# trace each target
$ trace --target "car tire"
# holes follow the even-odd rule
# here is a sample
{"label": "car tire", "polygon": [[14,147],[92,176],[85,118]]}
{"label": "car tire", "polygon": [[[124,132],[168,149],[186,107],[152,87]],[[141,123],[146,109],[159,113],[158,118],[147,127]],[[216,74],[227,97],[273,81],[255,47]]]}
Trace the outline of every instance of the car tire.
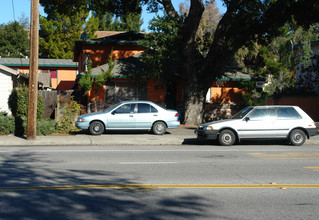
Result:
{"label": "car tire", "polygon": [[103,123],[102,123],[98,121],[95,121],[91,123],[89,127],[89,132],[93,135],[101,135],[104,131],[104,127]]}
{"label": "car tire", "polygon": [[152,128],[152,132],[157,135],[161,135],[165,134],[166,130],[166,124],[163,122],[158,122],[154,123]]}
{"label": "car tire", "polygon": [[304,144],[306,140],[306,136],[304,132],[302,130],[298,129],[294,129],[290,134],[289,136],[289,140],[292,145],[296,146],[300,146]]}
{"label": "car tire", "polygon": [[229,130],[224,130],[221,132],[220,133],[218,137],[219,143],[224,146],[230,146],[234,144],[236,140],[236,137],[233,131]]}

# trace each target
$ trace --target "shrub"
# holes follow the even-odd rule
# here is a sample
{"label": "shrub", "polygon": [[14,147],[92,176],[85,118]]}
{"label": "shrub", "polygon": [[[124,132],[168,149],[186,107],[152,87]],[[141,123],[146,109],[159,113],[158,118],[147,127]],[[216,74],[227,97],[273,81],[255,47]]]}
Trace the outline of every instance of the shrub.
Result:
{"label": "shrub", "polygon": [[3,112],[0,112],[0,135],[4,135],[9,134],[14,132],[15,128],[14,118],[10,116],[7,116],[7,113]]}
{"label": "shrub", "polygon": [[45,120],[37,121],[37,135],[47,135],[55,133],[57,133],[58,129],[57,123],[53,120],[51,119],[47,119]]}
{"label": "shrub", "polygon": [[71,101],[70,103],[66,103],[63,107],[60,107],[60,111],[58,123],[59,131],[61,133],[69,133],[77,130],[74,124],[76,117],[79,114],[80,110],[80,106],[71,96]]}
{"label": "shrub", "polygon": [[[8,104],[11,111],[15,119],[15,134],[18,135],[22,135],[26,133],[27,122],[28,108],[28,98],[29,94],[27,85],[21,84],[17,86],[19,87],[14,88],[11,93],[8,100]],[[40,120],[43,114],[44,110],[44,101],[41,95],[39,94],[38,93],[37,102],[37,120]]]}

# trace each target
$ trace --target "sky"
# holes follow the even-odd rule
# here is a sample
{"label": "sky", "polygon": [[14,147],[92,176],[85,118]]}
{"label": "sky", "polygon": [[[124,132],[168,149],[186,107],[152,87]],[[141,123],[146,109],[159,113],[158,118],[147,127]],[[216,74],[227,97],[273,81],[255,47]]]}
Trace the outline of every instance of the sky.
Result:
{"label": "sky", "polygon": [[[19,21],[19,19],[24,13],[24,16],[29,18],[30,20],[31,14],[31,0],[0,0],[1,4],[0,11],[0,24],[6,24],[15,20]],[[152,14],[145,12],[147,11],[143,9],[142,18],[144,22],[142,29],[148,30],[148,23],[155,15],[156,14]],[[225,13],[225,9],[222,4],[221,0],[216,0],[218,8],[219,8],[221,13]],[[177,10],[180,3],[180,2],[184,2],[184,0],[172,0],[174,6]],[[40,6],[39,10],[40,14],[45,16],[44,9]]]}

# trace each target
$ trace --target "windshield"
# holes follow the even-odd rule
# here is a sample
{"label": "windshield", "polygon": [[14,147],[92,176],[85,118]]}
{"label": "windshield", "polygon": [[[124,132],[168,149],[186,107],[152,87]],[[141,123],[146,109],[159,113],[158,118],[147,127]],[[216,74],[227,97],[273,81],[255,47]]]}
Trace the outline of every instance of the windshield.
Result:
{"label": "windshield", "polygon": [[105,110],[105,112],[107,112],[111,111],[120,105],[122,103],[119,103],[112,105]]}
{"label": "windshield", "polygon": [[243,109],[233,116],[232,119],[241,119],[245,117],[253,108],[254,107],[245,107],[247,108]]}

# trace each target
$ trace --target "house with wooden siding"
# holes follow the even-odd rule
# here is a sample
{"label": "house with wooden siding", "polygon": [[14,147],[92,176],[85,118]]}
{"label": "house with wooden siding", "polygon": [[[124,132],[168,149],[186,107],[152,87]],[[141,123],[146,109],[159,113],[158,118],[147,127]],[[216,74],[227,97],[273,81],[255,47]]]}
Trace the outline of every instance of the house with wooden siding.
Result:
{"label": "house with wooden siding", "polygon": [[[113,79],[101,88],[94,88],[88,92],[88,102],[92,109],[97,109],[91,105],[97,104],[99,109],[105,108],[113,103],[125,100],[149,100],[164,105],[167,98],[170,93],[174,94],[173,100],[177,102],[182,102],[182,81],[176,79],[168,83],[161,79],[150,79],[142,80],[138,76],[132,77],[132,72],[143,71],[143,65],[141,59],[143,52],[148,49],[139,42],[144,39],[144,33],[128,32],[120,32],[116,35],[112,31],[112,35],[97,39],[77,41],[75,45],[74,61],[79,63],[79,71],[82,75],[86,70],[89,60],[92,62],[92,76],[93,78],[99,75],[108,69],[108,61],[111,54],[116,63],[115,67],[112,72],[113,74]],[[169,84],[174,84],[174,86],[170,86]],[[177,97],[174,93],[178,93]]]}
{"label": "house with wooden siding", "polygon": [[[140,40],[144,39],[144,34],[133,32],[121,32],[117,34],[113,32],[111,36],[107,36],[103,38],[98,39],[77,41],[75,45],[74,61],[79,63],[79,78],[83,75],[87,68],[90,59],[92,63],[92,78],[96,77],[108,69],[108,61],[112,50],[113,52],[112,56],[115,61],[115,66],[112,71],[113,75],[113,79],[101,88],[94,88],[88,92],[88,111],[102,110],[115,103],[126,100],[147,100],[155,102],[167,108],[182,109],[183,93],[183,83],[182,78],[179,73],[173,73],[170,79],[142,79],[138,74],[144,71],[144,66],[142,60],[143,53],[147,53],[147,49],[140,44]],[[238,101],[240,95],[243,91],[238,88],[237,81],[242,80],[251,80],[247,74],[243,74],[238,71],[227,72],[225,77],[213,82],[206,99],[208,103],[226,103]]]}
{"label": "house with wooden siding", "polygon": [[0,64],[0,98],[1,96],[0,103],[0,111],[3,111],[9,114],[11,114],[11,113],[8,106],[8,99],[14,86],[16,80],[19,75],[19,73],[18,71],[8,67],[4,66]]}
{"label": "house with wooden siding", "polygon": [[[69,59],[41,59],[41,57],[38,61],[38,78],[42,85],[44,89],[51,88],[49,89],[64,90],[68,90],[72,89],[75,83],[78,70],[78,63],[73,61]],[[26,58],[0,58],[0,64],[9,67],[18,71],[28,76],[29,72],[29,60],[26,56]]]}

